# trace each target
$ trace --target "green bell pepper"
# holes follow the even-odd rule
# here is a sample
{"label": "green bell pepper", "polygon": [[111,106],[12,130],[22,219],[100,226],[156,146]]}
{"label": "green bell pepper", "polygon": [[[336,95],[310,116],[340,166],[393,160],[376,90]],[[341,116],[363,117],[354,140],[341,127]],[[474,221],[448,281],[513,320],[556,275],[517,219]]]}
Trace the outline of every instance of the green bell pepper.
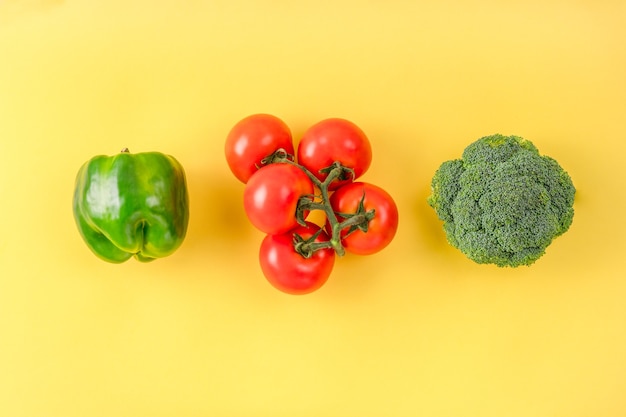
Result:
{"label": "green bell pepper", "polygon": [[182,165],[171,156],[156,152],[131,154],[125,148],[119,154],[112,156],[95,156],[81,167],[76,178],[73,205],[74,218],[82,238],[95,255],[108,262],[121,263],[133,256],[142,263],[170,255],[183,243],[189,219],[188,198],[185,174]]}

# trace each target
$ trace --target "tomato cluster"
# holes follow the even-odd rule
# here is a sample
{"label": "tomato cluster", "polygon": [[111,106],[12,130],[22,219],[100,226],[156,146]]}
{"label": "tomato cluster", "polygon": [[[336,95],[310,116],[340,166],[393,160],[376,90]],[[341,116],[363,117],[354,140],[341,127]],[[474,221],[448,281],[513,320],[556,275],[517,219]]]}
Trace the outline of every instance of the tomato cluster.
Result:
{"label": "tomato cluster", "polygon": [[[329,279],[337,255],[342,256],[346,252],[363,255],[376,253],[388,245],[395,235],[398,225],[398,210],[392,197],[383,189],[373,184],[357,181],[369,168],[372,158],[371,145],[365,133],[355,124],[345,119],[333,118],[323,120],[310,127],[302,136],[295,152],[291,131],[281,119],[269,114],[255,114],[242,119],[228,133],[225,148],[226,160],[232,172],[245,186],[243,199],[245,212],[251,223],[266,235],[261,244],[259,258],[262,271],[269,282],[279,290],[292,294],[307,294],[319,288]],[[306,219],[312,210],[320,210],[326,215],[324,224],[318,225]]]}

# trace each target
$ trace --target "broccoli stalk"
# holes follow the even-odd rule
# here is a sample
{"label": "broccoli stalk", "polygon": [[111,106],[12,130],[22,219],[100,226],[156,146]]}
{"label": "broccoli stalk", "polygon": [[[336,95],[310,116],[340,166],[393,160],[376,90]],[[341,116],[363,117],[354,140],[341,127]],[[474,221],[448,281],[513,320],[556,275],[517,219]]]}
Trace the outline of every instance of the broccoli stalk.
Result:
{"label": "broccoli stalk", "polygon": [[480,264],[491,263],[503,267],[507,266],[514,267],[531,264],[541,257],[554,238],[566,232],[572,223],[575,189],[569,176],[553,158],[540,155],[537,149],[531,142],[515,136],[492,135],[477,140],[465,149],[460,159],[444,162],[435,173],[432,182],[432,191],[427,201],[442,221],[447,240],[472,260]]}

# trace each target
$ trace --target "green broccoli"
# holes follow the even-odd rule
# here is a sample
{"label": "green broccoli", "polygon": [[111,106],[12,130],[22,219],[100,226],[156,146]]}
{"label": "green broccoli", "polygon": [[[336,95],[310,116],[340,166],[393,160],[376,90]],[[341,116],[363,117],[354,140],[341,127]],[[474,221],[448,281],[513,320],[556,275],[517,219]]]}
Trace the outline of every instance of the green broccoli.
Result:
{"label": "green broccoli", "polygon": [[540,155],[537,149],[531,142],[516,136],[504,136],[498,134],[481,138],[468,146],[464,151],[461,159],[444,162],[434,174],[431,193],[427,201],[443,222],[443,227],[449,243],[478,264],[492,263],[501,267],[510,266],[530,265],[542,256],[553,239],[567,231],[573,220],[573,206],[575,191],[571,178],[554,159]]}

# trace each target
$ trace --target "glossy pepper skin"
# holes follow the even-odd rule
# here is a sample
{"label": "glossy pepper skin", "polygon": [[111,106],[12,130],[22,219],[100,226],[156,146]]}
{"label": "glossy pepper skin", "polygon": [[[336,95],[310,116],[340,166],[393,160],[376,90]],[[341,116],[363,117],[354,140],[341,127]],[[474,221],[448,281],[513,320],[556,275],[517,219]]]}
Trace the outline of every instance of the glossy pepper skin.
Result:
{"label": "glossy pepper skin", "polygon": [[149,152],[132,154],[126,149],[114,156],[95,156],[81,167],[76,178],[73,205],[74,217],[79,231],[85,242],[95,255],[110,263],[121,263],[133,257],[142,262],[147,262],[170,255],[181,245],[185,237],[189,218],[188,197],[185,173],[180,163],[172,157],[158,152]]}

